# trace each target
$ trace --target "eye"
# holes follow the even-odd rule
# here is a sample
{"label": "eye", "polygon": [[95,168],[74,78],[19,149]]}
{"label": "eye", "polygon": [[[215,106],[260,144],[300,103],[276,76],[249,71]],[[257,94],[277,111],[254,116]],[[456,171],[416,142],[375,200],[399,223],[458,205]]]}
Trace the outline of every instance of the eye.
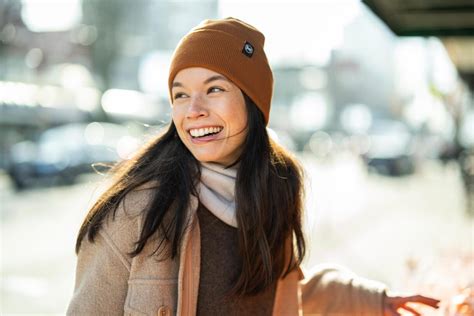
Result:
{"label": "eye", "polygon": [[174,95],[174,100],[178,99],[179,98],[180,98],[186,94],[179,92]]}
{"label": "eye", "polygon": [[214,92],[216,90],[217,92],[224,91],[225,91],[225,90],[219,87],[215,86],[210,88],[209,88],[208,92]]}

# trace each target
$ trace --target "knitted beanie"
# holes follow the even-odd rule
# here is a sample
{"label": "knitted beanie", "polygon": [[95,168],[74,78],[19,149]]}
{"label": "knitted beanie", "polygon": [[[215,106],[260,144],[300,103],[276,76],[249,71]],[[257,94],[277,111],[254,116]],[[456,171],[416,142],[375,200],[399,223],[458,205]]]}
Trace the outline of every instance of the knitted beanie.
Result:
{"label": "knitted beanie", "polygon": [[186,35],[182,38],[174,52],[169,71],[169,92],[171,103],[172,99],[171,87],[176,75],[180,70],[191,67],[203,67],[219,73],[223,75],[239,87],[244,93],[250,97],[265,116],[265,122],[268,123],[273,87],[273,75],[264,50],[265,36],[254,27],[236,18],[229,17],[224,19],[205,20],[195,27]]}

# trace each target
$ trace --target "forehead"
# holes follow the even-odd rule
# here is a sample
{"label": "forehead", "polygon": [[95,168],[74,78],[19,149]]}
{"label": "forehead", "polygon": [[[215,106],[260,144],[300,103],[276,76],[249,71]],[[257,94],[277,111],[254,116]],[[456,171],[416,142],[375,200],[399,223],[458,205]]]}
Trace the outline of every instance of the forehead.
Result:
{"label": "forehead", "polygon": [[173,87],[176,82],[182,84],[188,82],[204,83],[208,79],[212,78],[211,82],[212,81],[217,80],[225,80],[231,82],[225,76],[219,73],[209,69],[201,67],[189,67],[191,68],[186,68],[179,71],[175,77],[173,81]]}

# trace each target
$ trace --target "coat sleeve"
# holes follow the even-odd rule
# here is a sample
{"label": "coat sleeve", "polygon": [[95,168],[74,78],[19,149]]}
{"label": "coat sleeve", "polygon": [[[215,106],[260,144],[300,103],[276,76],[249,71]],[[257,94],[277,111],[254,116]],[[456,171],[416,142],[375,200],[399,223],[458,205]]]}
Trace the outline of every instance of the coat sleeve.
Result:
{"label": "coat sleeve", "polygon": [[74,291],[73,295],[67,310],[67,315],[123,315],[123,310],[128,287],[128,279],[130,266],[125,263],[125,259],[119,256],[116,249],[112,248],[107,240],[108,236],[100,232],[96,237],[93,243],[89,242],[86,237],[83,241],[78,255],[76,271],[76,277]]}
{"label": "coat sleeve", "polygon": [[381,283],[360,277],[343,267],[339,266],[320,265],[316,267],[309,273],[307,278],[300,280],[303,310],[303,315],[336,315],[340,316],[347,315],[355,316],[359,315],[370,316],[383,316],[383,299],[385,294],[386,286]]}
{"label": "coat sleeve", "polygon": [[74,291],[67,310],[67,315],[123,315],[125,302],[127,295],[132,259],[128,254],[134,249],[134,243],[138,238],[141,225],[140,213],[146,206],[149,199],[144,191],[130,192],[118,206],[114,217],[108,216],[95,238],[91,243],[86,236],[83,240],[77,258],[76,273]]}

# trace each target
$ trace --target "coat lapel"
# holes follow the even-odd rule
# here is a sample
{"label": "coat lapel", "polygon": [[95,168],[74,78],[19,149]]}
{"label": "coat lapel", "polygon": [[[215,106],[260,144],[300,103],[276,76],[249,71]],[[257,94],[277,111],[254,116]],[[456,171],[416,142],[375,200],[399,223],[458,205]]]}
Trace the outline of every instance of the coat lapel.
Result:
{"label": "coat lapel", "polygon": [[188,225],[184,233],[180,249],[179,260],[178,285],[177,312],[178,316],[196,315],[200,269],[200,231],[196,213],[198,205],[198,200],[195,196],[191,196],[190,201],[189,208],[187,212],[186,221]]}

